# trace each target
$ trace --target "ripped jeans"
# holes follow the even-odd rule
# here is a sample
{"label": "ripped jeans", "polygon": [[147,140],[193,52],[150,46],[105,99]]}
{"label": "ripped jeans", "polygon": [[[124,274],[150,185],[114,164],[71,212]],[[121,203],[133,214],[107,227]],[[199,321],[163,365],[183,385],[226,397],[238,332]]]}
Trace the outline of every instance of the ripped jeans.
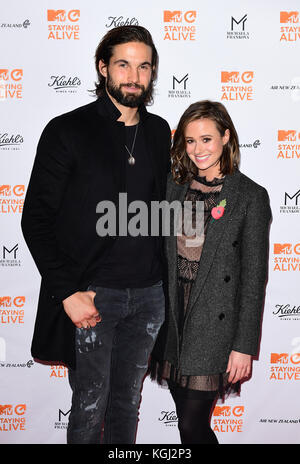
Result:
{"label": "ripped jeans", "polygon": [[[164,320],[165,306],[165,300],[162,283],[160,282],[150,287],[142,288],[115,289],[91,286],[87,288],[96,292],[94,303],[103,319],[94,328],[86,329],[76,329],[76,370],[69,369],[69,381],[73,392],[72,399],[72,404],[67,433],[67,444],[97,444],[101,443],[114,444],[130,444],[135,442],[139,406],[141,395],[142,384],[148,365],[148,360],[160,328]],[[104,425],[104,433],[100,431]]]}

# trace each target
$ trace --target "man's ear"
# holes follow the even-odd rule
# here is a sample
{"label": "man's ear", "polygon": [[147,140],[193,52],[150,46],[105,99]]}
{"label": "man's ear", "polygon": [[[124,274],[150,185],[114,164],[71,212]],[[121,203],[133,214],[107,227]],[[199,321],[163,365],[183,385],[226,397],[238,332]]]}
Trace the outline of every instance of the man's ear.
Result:
{"label": "man's ear", "polygon": [[151,80],[154,81],[156,72],[156,67],[154,66],[152,66]]}
{"label": "man's ear", "polygon": [[102,59],[101,61],[100,59],[98,66],[100,74],[106,78],[107,76],[107,66]]}

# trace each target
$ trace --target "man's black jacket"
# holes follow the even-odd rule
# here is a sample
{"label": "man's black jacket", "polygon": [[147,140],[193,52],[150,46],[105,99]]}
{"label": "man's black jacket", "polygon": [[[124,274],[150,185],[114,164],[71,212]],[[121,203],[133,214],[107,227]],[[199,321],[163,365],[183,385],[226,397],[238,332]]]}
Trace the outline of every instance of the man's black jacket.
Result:
{"label": "man's black jacket", "polygon": [[[77,291],[84,291],[89,283],[87,270],[101,259],[101,255],[111,244],[114,239],[110,237],[99,237],[96,232],[96,223],[99,216],[96,212],[96,206],[99,201],[108,200],[118,205],[118,194],[125,191],[125,165],[127,158],[121,151],[125,143],[125,135],[124,124],[117,121],[121,114],[106,95],[91,103],[55,118],[48,123],[41,136],[25,200],[21,224],[24,237],[42,278],[35,326],[31,350],[33,357],[43,361],[60,362],[75,368],[75,327],[63,309],[62,300],[66,298]],[[157,197],[160,201],[165,199],[166,181],[170,165],[170,129],[167,122],[159,116],[147,112],[146,107],[142,106],[138,109],[145,136],[147,152],[151,160],[155,179]]]}

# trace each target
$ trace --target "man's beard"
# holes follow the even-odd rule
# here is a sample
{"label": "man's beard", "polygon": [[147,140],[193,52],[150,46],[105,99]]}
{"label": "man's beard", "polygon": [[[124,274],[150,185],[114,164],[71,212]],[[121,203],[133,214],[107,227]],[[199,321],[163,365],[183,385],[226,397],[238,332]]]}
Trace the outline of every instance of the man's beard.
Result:
{"label": "man's beard", "polygon": [[142,90],[139,95],[133,94],[124,94],[121,89],[124,87],[128,86],[128,84],[121,84],[117,87],[108,72],[106,85],[108,93],[120,104],[124,106],[134,108],[138,107],[142,104],[148,99],[150,92],[151,82],[146,89],[143,85],[130,83],[130,85]]}

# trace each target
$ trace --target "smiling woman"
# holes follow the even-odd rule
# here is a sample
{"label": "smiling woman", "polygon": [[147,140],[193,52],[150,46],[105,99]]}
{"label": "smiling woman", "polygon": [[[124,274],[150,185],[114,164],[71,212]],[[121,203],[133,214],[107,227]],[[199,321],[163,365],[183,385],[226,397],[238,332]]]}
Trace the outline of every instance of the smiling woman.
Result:
{"label": "smiling woman", "polygon": [[[184,207],[188,201],[192,203],[192,222],[196,220],[197,204],[204,202],[204,230],[200,240],[190,244],[189,232],[183,223],[182,234],[166,237],[166,253],[168,264],[168,307],[167,334],[162,330],[153,354],[152,378],[166,379],[176,406],[178,425],[182,443],[214,444],[218,442],[210,426],[210,415],[217,397],[227,391],[239,389],[239,382],[250,377],[252,357],[257,354],[260,324],[267,270],[268,234],[271,214],[266,190],[241,173],[238,168],[239,154],[238,136],[226,108],[221,103],[204,100],[193,104],[182,115],[175,133],[171,152],[172,162],[172,175],[168,178],[167,197],[168,202],[180,201]],[[174,223],[183,222],[180,216],[174,218]]]}
{"label": "smiling woman", "polygon": [[[238,136],[232,121],[224,106],[218,102],[212,102],[206,100],[190,105],[181,117],[174,135],[174,141],[172,149],[172,171],[175,182],[182,184],[189,180],[193,179],[196,174],[207,175],[214,174],[213,177],[217,177],[220,172],[224,175],[233,173],[234,169],[238,166],[240,157]],[[216,166],[210,171],[204,172],[210,167]]]}
{"label": "smiling woman", "polygon": [[209,182],[219,175],[219,169],[220,159],[222,155],[224,145],[228,142],[230,135],[229,129],[226,129],[223,138],[220,134],[214,121],[210,119],[204,118],[190,122],[187,126],[185,131],[186,147],[186,153],[195,165],[198,167],[199,175],[205,175]]}

